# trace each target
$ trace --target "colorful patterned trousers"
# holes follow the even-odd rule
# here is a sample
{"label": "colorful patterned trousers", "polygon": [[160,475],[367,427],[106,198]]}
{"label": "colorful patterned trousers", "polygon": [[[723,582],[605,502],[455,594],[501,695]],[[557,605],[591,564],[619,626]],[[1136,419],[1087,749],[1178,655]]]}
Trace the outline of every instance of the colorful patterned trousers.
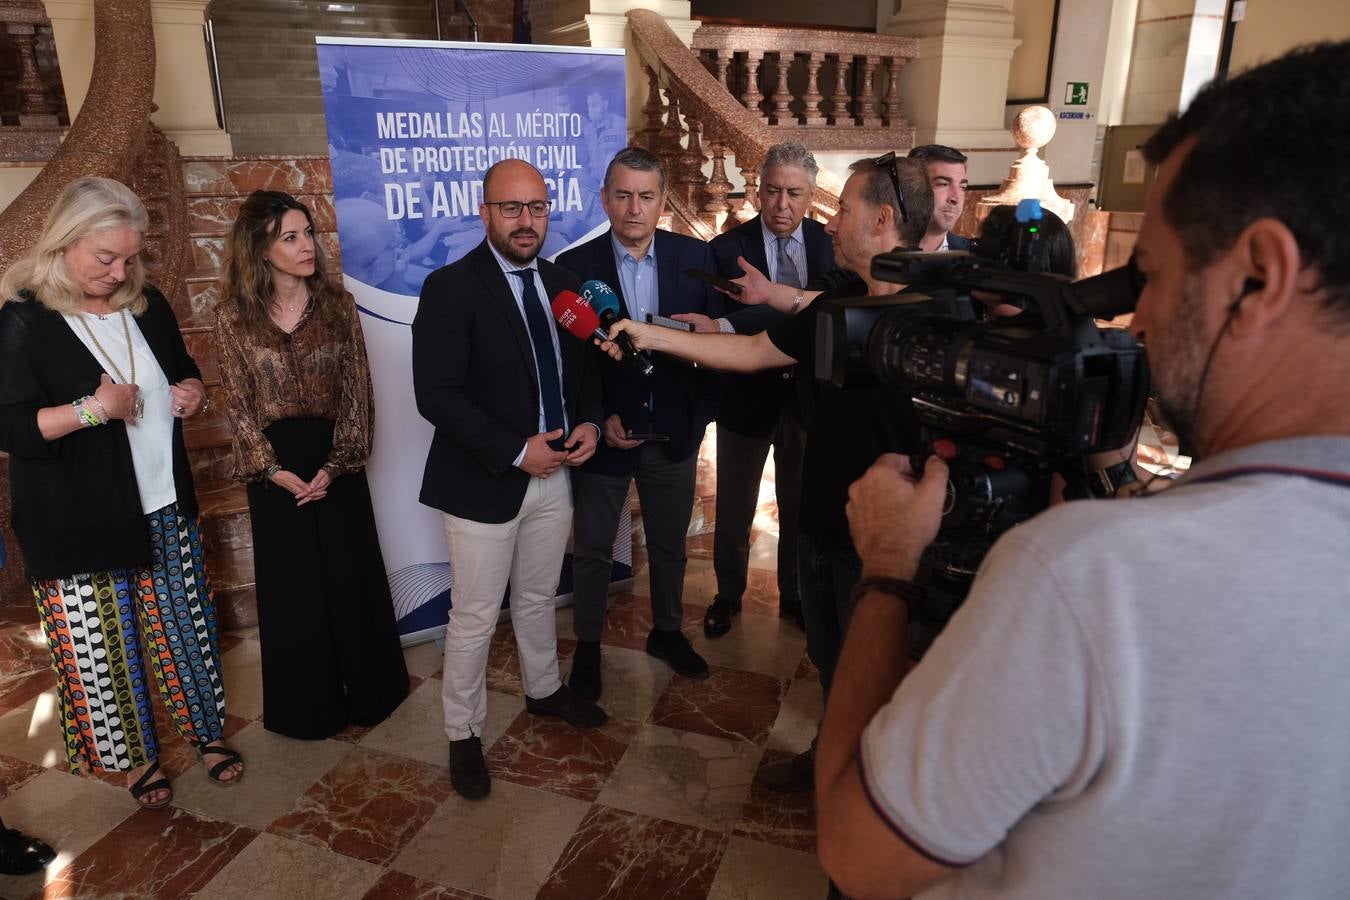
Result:
{"label": "colorful patterned trousers", "polygon": [[185,521],[174,503],[148,515],[153,558],[149,569],[120,569],[31,582],[57,674],[64,738],[72,771],[86,767],[126,771],[158,759],[159,750],[146,665],[147,660],[172,725],[191,743],[204,743],[223,737],[224,690],[218,655],[215,616],[203,563],[198,523]]}

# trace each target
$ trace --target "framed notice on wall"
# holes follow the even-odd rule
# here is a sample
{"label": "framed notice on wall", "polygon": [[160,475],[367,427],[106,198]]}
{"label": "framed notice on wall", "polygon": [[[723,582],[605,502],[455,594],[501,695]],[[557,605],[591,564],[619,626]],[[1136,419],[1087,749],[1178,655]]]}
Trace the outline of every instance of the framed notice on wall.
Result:
{"label": "framed notice on wall", "polygon": [[1010,66],[1007,105],[1049,102],[1051,71],[1054,59],[1060,0],[1013,0],[1014,36],[1022,42],[1014,51]]}

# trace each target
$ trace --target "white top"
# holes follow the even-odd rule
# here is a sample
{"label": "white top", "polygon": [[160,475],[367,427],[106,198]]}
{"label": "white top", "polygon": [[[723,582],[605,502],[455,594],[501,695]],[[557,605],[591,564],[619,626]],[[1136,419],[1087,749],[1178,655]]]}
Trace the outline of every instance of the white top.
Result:
{"label": "white top", "polygon": [[[143,418],[129,417],[125,421],[135,474],[143,511],[148,514],[176,502],[172,452],[173,423],[171,390],[165,375],[134,318],[126,312],[129,329],[124,330],[121,313],[107,316],[64,314],[67,324],[114,382],[123,382],[116,370],[129,377],[131,372],[126,335],[129,331],[135,354],[136,379],[144,405]],[[90,329],[97,338],[102,350],[90,339]]]}

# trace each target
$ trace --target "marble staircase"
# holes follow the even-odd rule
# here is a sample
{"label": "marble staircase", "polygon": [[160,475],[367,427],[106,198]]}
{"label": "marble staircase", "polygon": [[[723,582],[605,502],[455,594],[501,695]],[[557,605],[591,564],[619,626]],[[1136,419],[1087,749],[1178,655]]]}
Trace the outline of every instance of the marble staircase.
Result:
{"label": "marble staircase", "polygon": [[434,39],[436,34],[433,0],[384,0],[380,2],[334,2],[330,0],[215,0],[210,10],[219,67],[220,87],[235,154],[325,154],[326,134],[314,41],[315,35]]}

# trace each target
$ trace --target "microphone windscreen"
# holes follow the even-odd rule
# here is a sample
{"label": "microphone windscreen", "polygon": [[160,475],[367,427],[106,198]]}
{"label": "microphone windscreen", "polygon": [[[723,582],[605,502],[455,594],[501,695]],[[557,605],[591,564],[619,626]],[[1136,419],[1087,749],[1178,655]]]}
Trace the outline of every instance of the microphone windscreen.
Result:
{"label": "microphone windscreen", "polygon": [[617,318],[621,308],[617,296],[611,287],[602,281],[593,279],[585,282],[582,287],[582,296],[597,313],[612,312]]}
{"label": "microphone windscreen", "polygon": [[569,290],[564,290],[554,297],[551,304],[551,309],[554,317],[568,332],[587,342],[600,326],[600,321],[594,310],[586,304],[578,294]]}

